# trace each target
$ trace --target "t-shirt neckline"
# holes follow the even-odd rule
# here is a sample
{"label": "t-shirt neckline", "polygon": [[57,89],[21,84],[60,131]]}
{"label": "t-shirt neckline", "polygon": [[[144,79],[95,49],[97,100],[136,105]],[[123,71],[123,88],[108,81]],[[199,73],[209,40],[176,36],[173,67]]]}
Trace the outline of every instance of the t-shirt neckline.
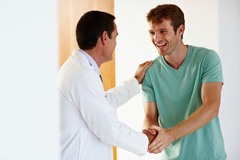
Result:
{"label": "t-shirt neckline", "polygon": [[166,67],[172,71],[177,72],[181,71],[187,63],[188,61],[191,48],[189,45],[186,45],[188,48],[187,54],[182,64],[181,65],[178,70],[173,68],[168,64],[164,58],[164,56],[161,56],[161,60]]}

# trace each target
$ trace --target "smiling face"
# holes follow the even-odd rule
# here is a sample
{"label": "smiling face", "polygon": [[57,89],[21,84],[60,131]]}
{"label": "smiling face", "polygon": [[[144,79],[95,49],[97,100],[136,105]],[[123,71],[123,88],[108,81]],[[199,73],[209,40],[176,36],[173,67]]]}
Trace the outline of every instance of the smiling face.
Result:
{"label": "smiling face", "polygon": [[179,43],[180,40],[181,42],[181,34],[179,37],[179,28],[175,33],[173,27],[171,24],[171,20],[162,19],[162,23],[155,23],[149,22],[149,32],[151,40],[154,45],[157,49],[159,54],[163,56],[169,55],[176,50],[177,47]]}

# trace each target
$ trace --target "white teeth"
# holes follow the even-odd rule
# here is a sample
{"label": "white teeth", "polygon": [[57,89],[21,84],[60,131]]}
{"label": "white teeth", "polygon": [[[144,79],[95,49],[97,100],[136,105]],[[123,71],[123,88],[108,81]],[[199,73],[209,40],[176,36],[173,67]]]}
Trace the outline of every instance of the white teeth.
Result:
{"label": "white teeth", "polygon": [[162,44],[155,44],[159,47],[160,47],[166,44],[166,43]]}

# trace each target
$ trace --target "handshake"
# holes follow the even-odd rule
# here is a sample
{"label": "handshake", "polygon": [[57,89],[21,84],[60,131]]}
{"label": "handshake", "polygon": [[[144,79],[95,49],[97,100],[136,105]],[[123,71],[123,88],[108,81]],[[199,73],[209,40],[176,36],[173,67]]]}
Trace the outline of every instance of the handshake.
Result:
{"label": "handshake", "polygon": [[147,136],[149,140],[148,151],[150,153],[156,153],[154,154],[161,153],[173,140],[174,142],[174,139],[171,133],[170,129],[165,129],[155,125],[153,125],[148,128],[149,129],[143,129],[142,133],[143,133]]}

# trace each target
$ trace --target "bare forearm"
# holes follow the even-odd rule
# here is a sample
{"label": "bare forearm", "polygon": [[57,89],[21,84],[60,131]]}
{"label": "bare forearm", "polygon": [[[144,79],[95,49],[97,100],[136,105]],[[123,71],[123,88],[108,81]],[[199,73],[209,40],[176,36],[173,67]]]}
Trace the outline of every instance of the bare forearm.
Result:
{"label": "bare forearm", "polygon": [[157,126],[153,126],[148,129],[152,130],[156,130],[158,133],[157,137],[154,140],[149,146],[149,152],[152,153],[160,153],[175,140],[194,132],[202,127],[208,123],[218,115],[220,103],[222,83],[218,82],[215,82],[211,83],[206,83],[202,84],[201,98],[202,98],[203,105],[199,108],[188,118],[186,120],[171,128],[167,129],[162,128]]}
{"label": "bare forearm", "polygon": [[175,126],[169,129],[170,132],[175,140],[194,132],[202,127],[208,123],[218,115],[219,108],[220,107],[215,104],[207,104],[203,105],[190,116],[189,118]]}
{"label": "bare forearm", "polygon": [[143,129],[147,129],[151,126],[154,125],[159,126],[157,119],[153,119],[146,117],[145,118],[143,122]]}

